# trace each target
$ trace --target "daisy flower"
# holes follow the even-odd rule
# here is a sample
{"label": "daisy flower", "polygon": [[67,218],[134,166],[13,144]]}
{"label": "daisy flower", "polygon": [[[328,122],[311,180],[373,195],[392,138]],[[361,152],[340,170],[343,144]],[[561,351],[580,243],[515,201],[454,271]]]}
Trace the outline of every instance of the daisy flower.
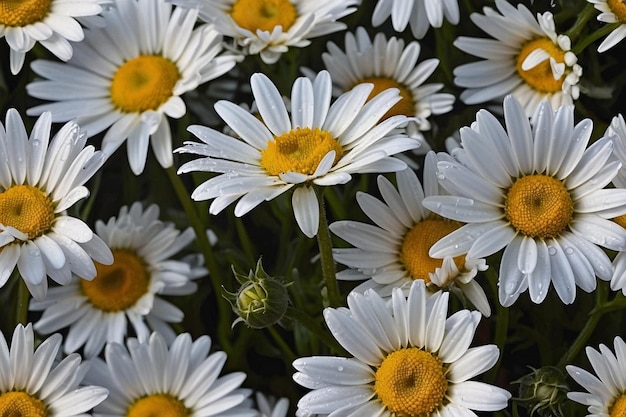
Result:
{"label": "daisy flower", "polygon": [[383,176],[378,176],[378,186],[384,202],[364,192],[358,192],[356,198],[361,209],[376,225],[353,221],[338,221],[331,224],[330,229],[335,235],[352,244],[356,248],[337,248],[333,250],[334,259],[350,268],[338,272],[337,280],[368,280],[354,289],[360,292],[372,288],[383,297],[389,297],[393,289],[397,287],[408,290],[413,280],[423,280],[431,290],[447,288],[468,299],[486,316],[490,316],[490,307],[484,291],[473,279],[479,270],[487,270],[485,259],[472,259],[462,256],[456,258],[434,259],[428,255],[429,248],[441,238],[461,227],[461,223],[443,218],[422,207],[424,196],[434,196],[444,193],[437,184],[436,171],[437,158],[432,150],[426,156],[424,170],[424,189],[412,169],[407,169],[396,174],[398,190]]}
{"label": "daisy flower", "polygon": [[256,392],[255,395],[256,403],[259,413],[258,417],[287,417],[289,406],[289,399],[284,397],[280,398],[276,398],[272,396],[267,396],[260,392]]}
{"label": "daisy flower", "polygon": [[82,27],[76,18],[98,15],[102,10],[101,4],[109,1],[97,0],[77,0],[70,3],[63,0],[33,0],[29,1],[11,0],[3,0],[0,9],[0,38],[5,37],[10,49],[10,68],[13,75],[18,74],[23,66],[26,54],[38,42],[60,59],[66,61],[71,58],[73,50],[71,45],[68,41],[78,42],[83,40],[84,34]]}
{"label": "daisy flower", "polygon": [[195,200],[215,199],[210,206],[210,213],[216,214],[242,196],[235,207],[235,216],[242,216],[265,200],[270,200],[295,187],[292,203],[296,221],[305,235],[311,237],[316,235],[319,223],[318,201],[313,186],[326,186],[347,183],[353,173],[390,172],[404,169],[407,164],[390,156],[418,146],[416,141],[394,130],[407,120],[404,116],[394,116],[378,123],[380,119],[400,98],[397,89],[388,89],[365,103],[374,85],[362,84],[342,95],[331,105],[331,78],[327,71],[322,71],[312,81],[305,77],[298,78],[293,85],[291,97],[291,117],[277,88],[265,75],[258,73],[251,76],[251,87],[259,112],[258,118],[231,102],[219,101],[215,106],[216,111],[240,138],[229,136],[208,127],[193,125],[187,129],[204,143],[188,142],[176,151],[196,154],[204,157],[182,165],[178,172],[204,171],[221,173],[197,187],[191,196]]}
{"label": "daisy flower", "polygon": [[610,24],[616,23],[620,23],[604,40],[598,47],[598,52],[604,52],[617,44],[625,38],[626,38],[626,4],[620,0],[586,0],[593,5],[600,13],[597,18],[598,21]]}
{"label": "daisy flower", "polygon": [[499,298],[502,305],[509,306],[528,288],[532,302],[540,303],[544,300],[551,282],[561,300],[568,305],[575,300],[576,285],[588,293],[596,288],[596,277],[610,281],[612,272],[611,263],[607,255],[599,246],[617,251],[626,250],[626,230],[610,219],[626,213],[626,189],[603,189],[617,174],[622,163],[611,160],[614,143],[609,137],[603,137],[587,148],[592,128],[592,120],[586,119],[574,125],[574,106],[561,106],[554,112],[547,101],[542,102],[531,124],[519,102],[512,95],[504,99],[504,118],[508,133],[493,115],[483,110],[478,112],[476,122],[460,131],[462,146],[468,165],[446,160],[438,163],[438,179],[451,196],[429,196],[422,203],[429,209],[447,218],[468,223],[432,245],[429,255],[436,257],[466,255],[472,258],[487,257],[505,248],[500,264],[499,281]]}
{"label": "daisy flower", "polygon": [[[322,53],[322,58],[339,92],[347,91],[360,83],[374,83],[373,96],[390,87],[399,88],[402,99],[392,107],[384,117],[400,114],[411,117],[406,129],[409,136],[420,138],[423,142],[423,137],[419,130],[430,130],[429,116],[448,113],[452,108],[455,99],[452,94],[438,93],[443,87],[441,83],[424,84],[425,80],[433,74],[439,63],[437,58],[428,59],[418,63],[420,52],[420,43],[414,41],[405,46],[404,40],[394,37],[387,39],[383,33],[378,33],[372,41],[364,28],[359,26],[355,33],[347,33],[345,39],[345,53],[333,41],[327,44],[328,52]],[[428,147],[425,143],[419,148],[425,153]]]}
{"label": "daisy flower", "polygon": [[207,270],[196,265],[193,259],[174,260],[174,256],[193,241],[195,235],[190,227],[182,233],[172,224],[159,221],[159,206],[151,205],[144,211],[140,203],[135,203],[130,208],[122,207],[118,217],[111,218],[106,224],[100,220],[96,224],[96,231],[112,250],[114,259],[111,265],[96,264],[97,275],[91,282],[75,278],[68,285],[51,289],[46,300],[31,302],[30,309],[44,312],[34,327],[39,333],[47,334],[69,326],[69,331],[64,346],[65,352],[74,352],[84,345],[84,356],[91,357],[98,355],[102,350],[106,342],[122,342],[127,334],[128,321],[132,324],[135,335],[142,341],[150,335],[150,329],[158,331],[170,342],[176,336],[168,323],[179,323],[183,317],[182,310],[157,295],[184,295],[194,293],[197,285],[191,280],[205,274]]}
{"label": "daisy flower", "polygon": [[538,14],[536,19],[524,5],[520,4],[516,8],[505,0],[496,0],[497,11],[489,7],[483,8],[484,14],[474,13],[469,17],[480,28],[495,39],[460,37],[455,40],[454,45],[465,52],[485,60],[462,65],[454,69],[455,85],[468,88],[461,93],[460,99],[467,104],[476,104],[495,99],[499,100],[508,94],[513,94],[522,103],[527,115],[531,116],[542,100],[549,100],[553,107],[572,103],[579,95],[578,83],[583,70],[577,63],[577,56],[571,50],[571,42],[568,36],[556,34],[552,13],[548,12]]}
{"label": "daisy flower", "polygon": [[[622,114],[617,114],[612,120],[605,133],[606,136],[613,136],[615,145],[614,151],[614,155],[623,165],[616,176],[613,180],[613,184],[617,187],[622,189],[626,189],[626,168],[624,165],[626,162],[626,123]],[[621,251],[615,257],[613,261],[613,274],[611,280],[610,286],[613,291],[622,291],[626,296],[626,251]],[[622,215],[612,219],[618,224],[626,228],[626,215]]]}
{"label": "daisy flower", "polygon": [[162,0],[115,0],[114,6],[104,14],[107,27],[86,29],[85,41],[77,45],[73,58],[66,64],[43,60],[33,61],[32,68],[43,80],[37,80],[27,85],[27,92],[34,97],[52,102],[30,108],[28,114],[34,115],[51,110],[54,122],[75,119],[92,136],[106,130],[102,144],[103,150],[111,155],[126,139],[128,159],[131,169],[137,175],[143,172],[149,142],[160,165],[165,168],[173,165],[171,133],[168,118],[181,118],[187,111],[181,95],[227,72],[235,65],[236,57],[231,54],[217,56],[222,49],[222,36],[210,25],[195,27],[198,11],[176,8]]}
{"label": "daisy flower", "polygon": [[127,339],[127,347],[117,343],[108,343],[105,352],[106,363],[96,358],[87,376],[88,380],[98,381],[109,390],[109,397],[94,409],[93,417],[142,417],[156,415],[166,415],[170,417],[198,417],[223,416],[254,417],[256,413],[252,410],[231,414],[227,412],[243,402],[250,394],[249,390],[239,388],[246,376],[244,372],[235,372],[219,377],[227,357],[221,350],[210,354],[211,340],[208,336],[203,336],[193,341],[188,333],[179,334],[169,346],[159,333],[153,333],[148,339],[142,342],[134,338]]}
{"label": "daisy flower", "polygon": [[346,24],[338,20],[354,12],[361,0],[171,0],[184,7],[200,7],[200,17],[207,22],[214,23],[218,31],[225,36],[232,38],[241,49],[244,55],[259,55],[265,64],[275,64],[283,54],[291,48],[303,48],[311,44],[310,39],[347,29]]}
{"label": "daisy flower", "polygon": [[348,308],[325,308],[324,315],[327,325],[336,339],[353,357],[307,357],[298,359],[292,364],[297,371],[293,377],[297,383],[312,390],[298,401],[298,411],[302,414],[331,414],[335,417],[360,416],[458,416],[468,417],[475,416],[474,411],[496,411],[505,408],[511,394],[503,389],[470,379],[490,369],[497,361],[499,353],[496,345],[470,346],[480,319],[480,313],[462,310],[447,318],[448,293],[438,292],[430,296],[422,280],[414,281],[406,298],[400,289],[394,289],[390,304],[386,302],[372,290],[364,294],[352,293],[348,295]]}
{"label": "daisy flower", "polygon": [[430,27],[440,28],[443,24],[444,17],[449,22],[455,25],[459,22],[460,14],[457,0],[419,0],[415,1],[399,0],[378,0],[372,15],[372,24],[376,27],[381,25],[391,15],[392,25],[396,32],[403,32],[408,24],[410,23],[411,31],[415,38],[420,39],[424,37]]}
{"label": "daisy flower", "polygon": [[587,406],[590,417],[607,417],[622,416],[626,414],[626,344],[620,336],[614,338],[614,353],[605,345],[601,344],[598,351],[590,347],[586,347],[586,354],[597,376],[577,366],[567,365],[566,370],[573,379],[588,392],[567,392],[567,397],[571,400]]}
{"label": "daisy flower", "polygon": [[34,336],[31,323],[25,326],[18,324],[14,331],[10,347],[0,331],[0,416],[29,416],[63,417],[82,416],[107,397],[107,390],[99,386],[80,386],[87,369],[78,354],[72,354],[64,358],[59,363],[55,362],[62,340],[61,334],[51,336],[34,349]]}
{"label": "daisy flower", "polygon": [[64,125],[50,141],[51,113],[45,113],[37,119],[29,137],[18,111],[10,108],[6,115],[6,128],[0,121],[0,187],[0,288],[4,285],[16,267],[30,292],[36,299],[44,299],[48,286],[46,275],[61,285],[68,284],[73,273],[84,279],[93,279],[96,274],[95,261],[105,264],[113,262],[111,252],[104,242],[81,220],[67,214],[67,210],[79,200],[88,196],[90,192],[84,185],[104,163],[106,155],[90,146],[85,147],[86,136],[76,123],[70,122]]}

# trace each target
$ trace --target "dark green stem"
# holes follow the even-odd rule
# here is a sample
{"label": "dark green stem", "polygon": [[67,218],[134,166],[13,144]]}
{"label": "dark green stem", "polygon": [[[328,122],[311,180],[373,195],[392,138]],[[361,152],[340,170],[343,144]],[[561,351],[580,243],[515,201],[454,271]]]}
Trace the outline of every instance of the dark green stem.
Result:
{"label": "dark green stem", "polygon": [[573,53],[577,55],[581,53],[588,45],[610,33],[623,23],[618,22],[616,23],[608,24],[604,26],[596,31],[590,34],[584,38],[572,48]]}
{"label": "dark green stem", "polygon": [[[494,343],[498,346],[500,353],[497,363],[485,374],[485,380],[495,382],[500,366],[502,360],[507,339],[509,320],[509,308],[501,306],[500,302],[496,302],[496,319],[494,339]],[[485,272],[494,290],[495,295],[495,299],[498,299],[497,288],[497,282],[498,278],[494,269],[490,268]]]}
{"label": "dark green stem", "polygon": [[330,233],[324,205],[324,200],[323,193],[320,189],[316,189],[316,195],[318,200],[319,214],[319,227],[317,235],[318,247],[319,247],[322,272],[325,281],[328,300],[330,307],[337,307],[344,304],[341,297],[336,277],[336,272],[334,260],[332,253],[332,246]]}
{"label": "dark green stem", "polygon": [[579,13],[577,19],[574,23],[570,29],[568,29],[565,33],[570,39],[572,42],[576,39],[587,24],[588,20],[595,14],[595,10],[592,4],[587,4],[585,8]]}
{"label": "dark green stem", "polygon": [[15,270],[14,277],[18,280],[17,285],[17,297],[15,322],[18,324],[20,323],[26,326],[28,318],[28,308],[30,297],[30,293],[24,281]]}
{"label": "dark green stem", "polygon": [[285,313],[286,317],[298,322],[306,328],[329,348],[335,352],[345,354],[346,352],[333,337],[314,320],[314,319],[304,312],[300,310],[290,306]]}
{"label": "dark green stem", "polygon": [[278,346],[282,351],[285,357],[286,362],[291,363],[297,358],[297,356],[285,341],[278,331],[272,326],[266,328]]}

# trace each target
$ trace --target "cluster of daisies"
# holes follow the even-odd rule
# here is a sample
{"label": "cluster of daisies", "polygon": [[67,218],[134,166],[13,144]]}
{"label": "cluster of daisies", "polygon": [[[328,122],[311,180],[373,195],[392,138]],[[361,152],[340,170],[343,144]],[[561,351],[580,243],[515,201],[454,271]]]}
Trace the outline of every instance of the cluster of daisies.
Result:
{"label": "cluster of daisies", "polygon": [[[461,22],[458,0],[273,0],[3,0],[0,6],[0,40],[9,46],[2,61],[13,77],[26,73],[23,92],[32,99],[24,113],[10,107],[0,125],[0,292],[16,291],[14,334],[0,334],[0,416],[47,417],[95,416],[232,417],[286,417],[291,409],[299,417],[410,416],[469,417],[508,408],[512,392],[492,383],[502,346],[475,340],[482,319],[491,317],[494,299],[498,309],[512,308],[521,295],[540,305],[552,291],[564,305],[575,303],[578,289],[590,294],[602,279],[619,297],[626,294],[626,124],[618,113],[599,135],[590,118],[580,120],[574,104],[593,88],[583,82],[582,51],[596,40],[598,54],[618,46],[626,36],[626,4],[618,0],[589,0],[570,31],[559,31],[554,13],[500,0],[466,17],[489,37],[457,36],[448,46],[468,58],[455,68],[423,51],[423,39]],[[303,355],[290,363],[301,396],[295,403],[246,388],[246,374],[227,361],[227,353],[206,334],[195,338],[184,329],[184,296],[195,297],[201,282],[212,281],[217,292],[222,282],[211,255],[212,231],[190,219],[184,228],[162,218],[160,206],[143,200],[124,205],[112,218],[89,221],[90,185],[99,180],[111,158],[124,145],[131,174],[147,175],[150,147],[158,167],[183,184],[194,173],[191,201],[210,201],[208,212],[216,216],[233,204],[235,217],[253,217],[256,207],[280,200],[294,219],[299,239],[317,238],[319,252],[304,255],[322,266],[329,306],[318,311],[343,356]],[[616,334],[613,347],[586,348],[595,375],[569,363],[564,369],[586,392],[567,392],[568,399],[587,406],[590,416],[626,416],[626,343]],[[327,218],[325,195],[375,173],[376,190],[359,190],[353,198],[363,215],[357,220]],[[442,150],[431,139],[443,127],[437,124],[457,106],[483,105],[468,126],[458,126]],[[220,121],[194,123],[190,107],[209,113],[197,103],[219,77],[235,85],[212,106]],[[270,293],[260,284],[236,296],[255,314],[264,314]],[[321,47],[317,69],[293,64],[320,38],[339,33]],[[288,92],[265,72],[246,73],[252,65],[293,73]],[[593,15],[603,26],[580,44],[575,37]],[[483,278],[488,270],[497,271],[493,298]],[[251,99],[245,104],[234,103],[242,89]],[[181,124],[195,139],[181,141]],[[348,294],[339,299],[339,281]],[[347,193],[338,205],[350,205]]]}

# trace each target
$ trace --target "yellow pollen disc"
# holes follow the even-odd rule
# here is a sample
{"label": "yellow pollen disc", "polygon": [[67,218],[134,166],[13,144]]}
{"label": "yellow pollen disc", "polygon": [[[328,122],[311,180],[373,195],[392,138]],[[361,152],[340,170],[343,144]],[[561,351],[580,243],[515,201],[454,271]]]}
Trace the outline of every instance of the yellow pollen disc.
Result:
{"label": "yellow pollen disc", "polygon": [[174,88],[181,76],[175,63],[159,55],[141,55],[126,62],[119,67],[112,80],[110,91],[111,99],[114,105],[123,112],[130,113],[141,112],[151,110],[156,110],[172,96]]}
{"label": "yellow pollen disc", "polygon": [[[430,282],[429,273],[434,273],[436,268],[442,267],[442,259],[431,258],[428,254],[431,246],[441,238],[456,230],[462,226],[462,223],[446,220],[442,218],[429,218],[418,223],[406,234],[402,243],[400,258],[405,267],[410,274],[412,279],[423,279],[426,283]],[[461,270],[464,265],[464,255],[454,258],[456,266]]]}
{"label": "yellow pollen disc", "polygon": [[521,233],[532,238],[552,238],[557,236],[566,229],[573,215],[573,203],[569,193],[561,181],[549,176],[541,175],[529,175],[518,179],[510,188],[506,197],[504,210],[508,221]]}
{"label": "yellow pollen disc", "polygon": [[613,221],[624,228],[626,228],[626,214],[625,214],[612,219]]}
{"label": "yellow pollen disc", "polygon": [[0,24],[11,27],[23,27],[35,23],[43,21],[50,11],[52,0],[2,0],[0,3]]}
{"label": "yellow pollen disc", "polygon": [[376,372],[374,390],[380,400],[394,416],[409,416],[414,417],[428,415],[438,407],[442,405],[448,384],[443,368],[439,360],[429,353],[415,347],[394,351],[385,358]]}
{"label": "yellow pollen disc", "polygon": [[133,251],[120,249],[113,250],[114,260],[113,265],[105,265],[95,262],[97,273],[96,277],[91,281],[80,279],[80,285],[83,293],[89,300],[94,307],[106,312],[113,312],[125,310],[133,306],[142,296],[148,292],[150,275],[141,259]]}
{"label": "yellow pollen disc", "polygon": [[5,417],[44,417],[48,414],[44,403],[38,399],[24,392],[18,391],[11,391],[0,395],[0,416]]}
{"label": "yellow pollen disc", "polygon": [[314,173],[319,163],[328,152],[332,150],[336,152],[334,164],[343,156],[343,150],[338,141],[334,139],[329,132],[316,128],[312,130],[309,128],[298,128],[274,138],[274,140],[269,142],[266,149],[262,153],[260,166],[264,169],[271,175],[277,175],[288,172],[298,172],[306,175],[310,175]]}
{"label": "yellow pollen disc", "polygon": [[294,5],[288,0],[237,0],[234,4],[230,15],[237,25],[254,33],[259,30],[272,32],[276,26],[281,26],[283,32],[288,31],[295,21],[297,17],[297,11]]}
{"label": "yellow pollen disc", "polygon": [[626,417],[626,394],[622,394],[615,402],[610,408],[610,412],[609,416],[612,417]]}
{"label": "yellow pollen disc", "polygon": [[49,230],[55,218],[54,207],[50,198],[38,188],[28,185],[15,185],[0,194],[0,224],[7,226],[11,226],[25,234],[31,239],[40,236]]}
{"label": "yellow pollen disc", "polygon": [[529,86],[538,91],[544,93],[552,93],[561,91],[563,81],[565,77],[563,76],[558,80],[554,79],[549,60],[546,60],[534,67],[526,71],[522,69],[522,64],[528,55],[535,50],[540,48],[547,52],[557,63],[564,63],[565,52],[548,38],[544,37],[527,42],[522,48],[517,58],[516,68],[519,75]]}
{"label": "yellow pollen disc", "polygon": [[188,417],[191,413],[180,400],[168,394],[154,394],[142,398],[138,400],[129,407],[126,414],[126,417]]}
{"label": "yellow pollen disc", "polygon": [[388,88],[398,88],[400,91],[401,100],[397,103],[383,116],[382,120],[383,120],[395,115],[415,116],[415,105],[412,93],[406,86],[390,78],[380,77],[373,77],[360,80],[357,84],[364,83],[372,83],[374,87],[368,98],[368,101]]}
{"label": "yellow pollen disc", "polygon": [[626,5],[623,0],[607,0],[607,4],[615,16],[617,17],[620,22],[626,22]]}

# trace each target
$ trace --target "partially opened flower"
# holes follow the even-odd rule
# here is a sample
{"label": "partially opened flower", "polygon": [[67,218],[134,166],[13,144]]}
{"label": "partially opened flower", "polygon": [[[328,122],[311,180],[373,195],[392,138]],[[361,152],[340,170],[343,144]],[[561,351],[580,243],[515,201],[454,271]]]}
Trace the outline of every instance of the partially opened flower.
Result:
{"label": "partially opened flower", "polygon": [[229,136],[210,128],[198,125],[187,128],[204,143],[188,142],[176,151],[200,155],[202,158],[183,164],[178,172],[203,171],[220,173],[197,187],[191,195],[194,200],[214,199],[210,206],[210,212],[216,214],[241,197],[235,207],[235,216],[242,216],[265,200],[270,200],[294,187],[292,203],[296,220],[304,234],[310,237],[317,235],[319,220],[319,208],[314,186],[326,186],[347,183],[353,173],[387,172],[400,170],[406,167],[405,163],[390,156],[418,146],[418,142],[393,130],[406,121],[404,116],[394,116],[379,123],[380,118],[400,99],[397,89],[388,89],[367,102],[373,84],[362,84],[341,96],[331,105],[331,80],[328,72],[322,71],[312,81],[304,77],[298,78],[293,85],[291,99],[291,117],[277,88],[265,75],[258,73],[251,76],[251,87],[259,112],[258,118],[234,103],[223,101],[216,103],[215,109],[239,138]]}
{"label": "partially opened flower", "polygon": [[248,409],[235,414],[227,413],[232,409],[242,403],[250,394],[250,390],[239,388],[246,376],[244,372],[233,372],[219,377],[227,358],[226,353],[219,351],[209,354],[211,347],[211,339],[207,336],[202,336],[194,341],[188,333],[179,334],[171,344],[167,344],[159,333],[153,333],[148,340],[141,342],[134,338],[127,338],[126,347],[117,343],[109,343],[105,350],[106,365],[102,360],[95,359],[87,377],[89,381],[98,381],[109,390],[109,397],[94,409],[93,417],[136,417],[157,416],[180,417],[203,417],[222,416],[255,417],[255,412]]}
{"label": "partially opened flower", "polygon": [[46,339],[35,349],[34,335],[31,324],[25,326],[18,324],[13,333],[10,348],[4,336],[0,331],[0,416],[40,417],[83,417],[95,406],[103,401],[107,396],[107,390],[99,386],[82,386],[86,368],[79,355],[75,353],[63,358],[55,363],[62,341],[61,335],[55,334]]}
{"label": "partially opened flower", "polygon": [[609,137],[602,138],[587,147],[592,130],[592,121],[587,119],[575,124],[573,106],[561,106],[555,112],[545,100],[539,107],[531,125],[516,97],[509,96],[504,99],[505,129],[492,114],[483,110],[477,113],[476,122],[460,131],[466,165],[453,161],[438,162],[438,176],[442,185],[452,195],[427,197],[423,204],[429,209],[445,217],[468,223],[434,244],[429,253],[434,257],[465,255],[474,258],[486,257],[504,249],[499,269],[499,297],[502,305],[509,306],[528,288],[532,302],[540,303],[544,300],[551,282],[562,302],[569,304],[575,300],[577,286],[589,293],[596,288],[596,276],[604,280],[611,280],[612,270],[610,259],[600,246],[617,251],[626,250],[626,230],[610,219],[626,213],[626,189],[606,188],[620,169],[621,163],[612,159],[613,143]]}
{"label": "partially opened flower", "polygon": [[200,7],[200,18],[207,22],[214,23],[217,29],[222,35],[232,38],[245,55],[259,55],[263,62],[269,64],[277,63],[282,54],[293,48],[304,48],[311,43],[310,39],[343,30],[347,27],[340,19],[354,12],[360,0],[173,0],[173,2],[185,7]]}
{"label": "partially opened flower", "polygon": [[31,1],[9,0],[3,0],[0,9],[0,38],[5,37],[10,49],[10,66],[12,74],[17,74],[22,69],[26,54],[38,42],[60,59],[66,61],[71,58],[73,50],[69,41],[78,42],[83,40],[84,36],[83,28],[76,18],[86,17],[98,15],[102,10],[101,4],[109,2],[105,0],[76,0],[69,3],[63,0],[35,0]]}
{"label": "partially opened flower", "polygon": [[420,39],[424,37],[430,27],[440,28],[443,24],[444,18],[449,22],[455,25],[459,22],[460,16],[458,2],[457,0],[420,0],[416,1],[398,0],[378,0],[372,15],[372,24],[379,27],[390,15],[394,30],[398,32],[404,31],[409,24],[414,37]]}
{"label": "partially opened flower", "polygon": [[597,20],[609,24],[620,23],[601,43],[598,48],[598,52],[604,52],[613,47],[626,38],[626,3],[619,0],[586,0],[590,3],[593,4],[596,9],[601,12],[597,17]]}
{"label": "partially opened flower", "polygon": [[[333,80],[333,82],[340,92],[348,91],[359,83],[374,83],[374,89],[371,93],[372,97],[387,88],[394,87],[399,89],[402,99],[389,110],[385,117],[400,114],[410,118],[407,127],[407,134],[412,137],[417,137],[423,140],[422,131],[430,130],[429,116],[447,113],[451,110],[455,99],[452,94],[438,92],[444,87],[441,83],[424,84],[426,80],[434,73],[440,61],[435,58],[419,61],[421,46],[416,40],[405,45],[404,40],[394,37],[387,39],[383,33],[379,33],[371,40],[364,27],[358,27],[355,33],[347,33],[345,37],[345,52],[334,43],[330,41],[327,46],[328,52],[322,53],[322,59]],[[419,149],[424,153],[429,149],[425,143]]]}
{"label": "partially opened flower", "polygon": [[78,45],[71,60],[66,64],[39,59],[32,64],[33,71],[46,80],[37,80],[27,85],[27,91],[33,97],[53,101],[29,109],[28,114],[39,114],[44,111],[52,111],[54,121],[76,120],[92,136],[106,130],[102,144],[103,150],[111,154],[126,141],[128,158],[132,171],[137,175],[143,172],[150,143],[160,165],[166,168],[172,165],[172,140],[168,117],[178,119],[186,113],[186,107],[181,95],[227,72],[235,65],[236,56],[231,54],[218,55],[222,50],[222,36],[210,25],[196,26],[198,11],[176,8],[162,0],[115,0],[114,6],[103,15],[106,21],[106,27],[87,29],[84,41]]}
{"label": "partially opened flower", "polygon": [[572,103],[579,95],[578,83],[583,70],[577,63],[577,57],[571,50],[571,40],[565,35],[557,34],[551,12],[534,15],[522,4],[518,4],[517,8],[504,0],[495,0],[497,11],[489,7],[483,7],[484,14],[474,13],[469,17],[478,27],[496,39],[486,39],[461,36],[455,40],[454,45],[465,52],[483,59],[482,61],[461,65],[454,69],[455,84],[467,89],[461,93],[460,99],[467,104],[476,104],[496,99],[501,100],[506,94],[512,94],[520,101],[528,116],[532,115],[542,100],[549,100],[553,107]]}
{"label": "partially opened flower", "polygon": [[496,411],[505,408],[510,397],[510,392],[492,385],[470,380],[491,368],[498,360],[499,352],[495,344],[470,347],[481,316],[478,312],[462,310],[447,318],[448,293],[438,292],[430,296],[422,280],[412,283],[407,299],[399,288],[394,290],[389,304],[371,290],[364,294],[352,293],[348,296],[348,308],[325,308],[324,315],[327,324],[336,339],[353,357],[332,357],[318,356],[299,358],[292,364],[297,371],[293,377],[297,383],[312,390],[298,401],[298,415],[322,414],[337,417],[360,416],[418,416],[422,417],[449,416],[475,417],[474,411]]}
{"label": "partially opened flower", "polygon": [[599,347],[599,351],[590,347],[586,347],[586,354],[596,375],[574,365],[567,365],[566,370],[573,379],[584,388],[587,392],[570,392],[566,395],[571,400],[588,406],[588,417],[618,417],[626,414],[626,344],[620,336],[614,338],[614,353],[602,343]]}
{"label": "partially opened flower", "polygon": [[390,296],[394,287],[408,290],[413,280],[423,280],[431,290],[448,289],[466,298],[486,316],[490,316],[490,307],[484,291],[474,279],[478,272],[487,269],[485,259],[473,259],[462,256],[439,259],[431,258],[428,253],[431,246],[441,238],[461,227],[462,223],[441,217],[423,207],[422,202],[425,197],[444,194],[437,183],[436,172],[437,158],[432,150],[426,157],[424,169],[424,188],[411,168],[396,173],[397,189],[382,175],[378,177],[378,186],[384,201],[366,193],[358,192],[356,198],[360,207],[376,225],[347,220],[334,222],[330,226],[330,230],[339,237],[355,246],[355,248],[334,248],[333,255],[335,260],[350,267],[336,274],[339,280],[366,280],[353,290],[361,292],[371,288],[384,297]]}
{"label": "partially opened flower", "polygon": [[191,228],[181,232],[173,224],[160,221],[158,205],[151,205],[144,211],[140,203],[122,207],[118,216],[112,218],[106,223],[98,221],[95,229],[112,250],[114,259],[111,265],[96,264],[97,275],[91,282],[75,278],[68,285],[51,289],[46,300],[31,302],[30,309],[44,312],[34,327],[39,333],[47,334],[70,326],[64,347],[66,352],[73,352],[84,346],[84,355],[90,358],[99,354],[107,342],[122,343],[128,332],[128,321],[132,326],[133,333],[141,340],[146,339],[152,330],[159,331],[167,341],[172,341],[176,335],[168,323],[179,323],[183,318],[183,313],[178,307],[158,296],[163,295],[186,295],[195,292],[197,285],[191,280],[207,273],[206,269],[196,264],[194,258],[175,259],[175,255],[189,245],[195,236]]}
{"label": "partially opened flower", "polygon": [[92,146],[85,147],[86,135],[75,122],[66,123],[50,140],[51,126],[51,114],[45,113],[37,119],[29,136],[18,112],[14,109],[8,109],[5,125],[0,123],[0,177],[0,288],[4,285],[16,267],[32,295],[37,299],[44,299],[48,288],[47,275],[61,285],[69,283],[73,273],[84,279],[93,279],[96,274],[95,261],[105,264],[113,262],[111,252],[104,242],[81,220],[67,214],[67,210],[79,200],[88,196],[90,191],[83,185],[101,168],[106,156]]}

